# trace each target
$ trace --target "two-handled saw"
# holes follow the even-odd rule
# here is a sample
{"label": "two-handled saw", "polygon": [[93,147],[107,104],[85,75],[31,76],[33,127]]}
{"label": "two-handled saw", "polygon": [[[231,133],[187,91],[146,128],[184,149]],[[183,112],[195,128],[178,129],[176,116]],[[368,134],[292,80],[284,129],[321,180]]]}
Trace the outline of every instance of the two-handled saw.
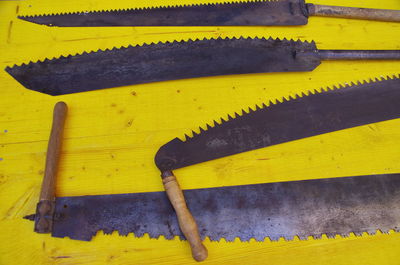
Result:
{"label": "two-handled saw", "polygon": [[88,53],[35,62],[6,68],[6,71],[26,88],[51,95],[60,95],[135,84],[200,77],[256,73],[279,72],[295,72],[312,71],[324,60],[400,60],[400,50],[318,50],[314,42],[260,38],[218,39],[192,41],[170,42],[138,46],[132,46]]}
{"label": "two-handled saw", "polygon": [[[275,242],[282,238],[292,240],[296,236],[303,240],[307,240],[311,236],[316,239],[325,234],[330,238],[340,235],[346,238],[351,232],[360,237],[364,232],[375,234],[378,230],[386,234],[393,230],[400,233],[400,174],[375,175],[360,176],[259,184],[188,190],[183,191],[190,209],[199,226],[199,232],[202,239],[208,237],[213,241],[234,241],[237,237],[243,242],[252,239],[263,242],[267,238]],[[157,238],[161,235],[170,240],[177,236],[184,239],[173,209],[164,192],[148,192],[142,193],[56,197],[53,216],[49,216],[52,222],[52,229],[47,231],[54,237],[67,237],[77,240],[90,241],[100,230],[109,235],[116,230],[122,237],[132,233],[138,238],[148,234],[150,238]],[[24,217],[31,220],[36,218],[35,214]]]}
{"label": "two-handled saw", "polygon": [[[51,233],[55,237],[69,237],[73,239],[89,241],[100,229],[107,234],[117,230],[121,236],[132,232],[140,238],[147,232],[152,239],[163,235],[168,239],[178,236],[191,240],[197,237],[193,254],[198,261],[204,259],[207,253],[204,247],[199,253],[196,249],[205,237],[215,240],[225,239],[232,242],[238,236],[243,242],[252,239],[263,241],[267,236],[272,240],[286,239],[290,240],[297,236],[302,240],[311,236],[318,239],[325,233],[329,238],[338,235],[347,236],[351,233],[361,236],[363,232],[374,234],[377,230],[386,233],[391,230],[400,231],[400,174],[373,175],[236,186],[181,191],[171,170],[205,161],[255,149],[362,125],[400,118],[400,80],[398,76],[386,80],[366,82],[362,84],[311,92],[282,102],[252,110],[208,129],[184,141],[176,139],[161,147],[155,158],[157,165],[163,173],[164,181],[174,185],[166,186],[168,193],[158,192],[69,197],[56,197],[54,193],[56,167],[60,148],[61,133],[66,110],[65,104],[61,103],[56,106],[53,127],[46,162],[46,170],[36,214],[25,217],[35,221],[35,231]],[[192,218],[187,228],[188,211],[183,196],[186,197],[188,207],[197,221],[198,229]]]}
{"label": "two-handled saw", "polygon": [[[253,109],[243,110],[241,115],[237,114],[233,117],[229,116],[228,120],[221,119],[221,123],[215,122],[212,126],[207,124],[206,128],[200,128],[200,134],[194,132],[192,137],[186,136],[184,141],[177,137],[160,148],[155,157],[155,163],[162,173],[163,183],[175,182],[176,190],[180,190],[172,170],[223,157],[308,137],[391,119],[400,118],[400,79],[396,77],[392,79],[348,86],[343,88],[326,89],[321,92],[315,91],[306,95],[302,94],[288,99],[283,98],[282,103],[258,106]],[[179,220],[191,215],[185,204],[183,195],[180,194],[182,209],[175,207]],[[191,235],[199,238],[193,224]]]}
{"label": "two-handled saw", "polygon": [[383,21],[400,22],[400,11],[396,10],[374,9],[337,6],[330,6],[307,3],[303,0],[257,0],[255,1],[209,4],[199,4],[176,6],[164,6],[160,7],[102,11],[79,12],[73,13],[49,14],[26,16],[19,16],[19,18],[30,22],[51,26],[68,27],[120,26],[253,26],[286,25],[304,25],[308,23],[308,16],[314,16],[337,17],[345,18]]}

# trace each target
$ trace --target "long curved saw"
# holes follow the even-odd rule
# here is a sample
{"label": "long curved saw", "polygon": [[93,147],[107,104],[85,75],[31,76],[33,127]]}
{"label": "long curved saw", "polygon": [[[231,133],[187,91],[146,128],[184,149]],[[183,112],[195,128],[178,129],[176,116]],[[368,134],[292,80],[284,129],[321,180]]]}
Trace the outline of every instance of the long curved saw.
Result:
{"label": "long curved saw", "polygon": [[223,157],[304,138],[387,120],[400,118],[400,81],[399,77],[388,78],[387,80],[378,80],[349,85],[339,88],[335,87],[323,89],[292,97],[284,98],[276,103],[269,102],[269,106],[265,105],[242,111],[241,115],[236,113],[234,117],[228,116],[228,120],[223,120],[219,122],[214,121],[213,125],[207,125],[205,129],[200,127],[200,133],[193,132],[193,137],[186,136],[185,140],[175,138],[161,147],[155,157],[155,163],[162,172],[176,169]]}
{"label": "long curved saw", "polygon": [[79,92],[144,83],[200,77],[256,73],[279,72],[293,72],[312,71],[324,60],[349,60],[400,59],[400,50],[318,50],[314,42],[258,38],[221,39],[217,39],[160,43],[140,46],[132,46],[88,53],[29,63],[6,68],[6,71],[25,87],[32,90],[52,95],[60,95]]}
{"label": "long curved saw", "polygon": [[198,4],[178,6],[164,6],[152,8],[147,8],[116,10],[109,10],[69,13],[35,15],[31,16],[19,16],[20,19],[31,22],[48,26],[71,27],[119,26],[257,26],[280,25],[307,25],[309,16],[321,16],[384,21],[400,22],[400,11],[396,10],[375,9],[320,5],[310,4],[306,4],[304,0],[277,0],[266,1],[262,0],[260,1],[238,2],[209,4]]}

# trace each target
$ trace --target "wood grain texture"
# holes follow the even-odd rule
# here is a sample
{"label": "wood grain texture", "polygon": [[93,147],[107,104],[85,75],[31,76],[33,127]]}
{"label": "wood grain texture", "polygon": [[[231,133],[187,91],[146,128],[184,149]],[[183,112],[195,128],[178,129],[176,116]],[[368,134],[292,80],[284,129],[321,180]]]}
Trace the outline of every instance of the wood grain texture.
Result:
{"label": "wood grain texture", "polygon": [[63,133],[67,112],[67,105],[63,102],[58,102],[54,108],[52,125],[46,156],[46,160],[44,176],[41,188],[40,200],[44,200],[55,201],[55,191],[56,179],[60,157],[62,141]]}
{"label": "wood grain texture", "polygon": [[348,7],[336,6],[318,5],[308,4],[308,8],[310,15],[332,17],[345,18],[356,19],[373,20],[377,21],[400,22],[400,10],[392,10],[361,8]]}
{"label": "wood grain texture", "polygon": [[34,231],[38,233],[51,233],[53,228],[54,208],[55,208],[56,194],[55,194],[57,174],[60,157],[64,127],[68,108],[65,102],[58,102],[54,107],[52,125],[47,149],[46,156],[46,160],[44,176],[42,182],[41,189],[34,220]]}
{"label": "wood grain texture", "polygon": [[[21,218],[34,212],[44,171],[45,157],[49,132],[48,124],[52,117],[50,110],[60,99],[70,106],[56,188],[57,196],[87,195],[155,191],[163,191],[158,170],[152,160],[159,147],[176,136],[181,137],[200,126],[248,107],[312,89],[399,73],[400,62],[344,62],[325,62],[311,73],[280,73],[192,79],[130,86],[86,93],[53,97],[26,90],[4,71],[0,71],[0,217],[0,264],[194,264],[187,241],[159,239],[135,238],[132,234],[122,238],[116,233],[105,235],[101,232],[89,243],[37,234],[32,231],[32,223]],[[166,4],[165,0],[128,1],[29,0],[25,1],[0,1],[0,69],[19,63],[94,50],[167,40],[227,36],[266,36],[316,40],[319,49],[399,49],[400,24],[333,18],[311,17],[306,27],[195,27],[181,28],[177,27],[69,28],[54,28],[36,25],[18,20],[15,16],[47,12],[61,12],[158,5]],[[400,120],[392,120],[292,142],[208,162],[176,171],[182,189],[236,185],[258,183],[400,172]],[[297,265],[310,264],[359,265],[400,264],[400,233],[380,234],[373,236],[341,238],[302,241],[256,242],[210,242],[209,238],[203,242],[209,251],[209,258],[203,264],[282,264]],[[314,4],[377,8],[376,0],[314,0]],[[399,0],[381,0],[378,8],[400,9]],[[167,4],[190,3],[194,1],[170,0]]]}

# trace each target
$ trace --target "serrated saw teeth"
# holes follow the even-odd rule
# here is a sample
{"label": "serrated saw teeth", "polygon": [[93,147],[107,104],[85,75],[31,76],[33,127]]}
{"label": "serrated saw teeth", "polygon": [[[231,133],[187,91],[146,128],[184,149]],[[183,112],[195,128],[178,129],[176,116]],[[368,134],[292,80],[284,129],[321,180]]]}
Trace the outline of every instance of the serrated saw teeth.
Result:
{"label": "serrated saw teeth", "polygon": [[217,127],[226,124],[224,123],[228,123],[232,120],[239,118],[246,117],[246,115],[252,115],[257,112],[267,111],[275,106],[282,105],[292,102],[300,101],[304,98],[311,97],[331,92],[332,91],[343,89],[348,89],[352,87],[356,87],[361,85],[366,84],[381,82],[387,80],[400,80],[400,74],[398,75],[388,76],[382,77],[381,81],[377,79],[373,80],[364,80],[352,82],[344,86],[338,85],[334,85],[331,87],[323,87],[318,90],[318,89],[303,91],[299,94],[289,95],[287,99],[283,96],[281,100],[275,99],[275,103],[270,99],[266,105],[264,102],[260,108],[256,103],[254,108],[248,106],[248,110],[246,113],[245,109],[241,109],[241,114],[234,112],[233,117],[229,114],[227,115],[228,119],[226,120],[220,117],[221,123],[217,123],[214,119],[213,122],[214,126],[210,127],[207,123],[205,131],[201,129],[199,134],[193,133],[193,137],[190,137],[190,139],[200,136],[204,133],[209,133],[208,131],[215,129],[220,129]]}
{"label": "serrated saw teeth", "polygon": [[[234,113],[235,118],[226,121],[222,120],[219,124],[214,121],[214,126],[192,136],[184,141],[172,141],[162,146],[155,156],[155,162],[161,171],[172,170],[244,152],[301,139],[359,126],[400,118],[400,109],[398,103],[400,99],[400,79],[395,76],[381,81],[365,82],[361,85],[347,85],[337,89],[321,89],[308,91],[307,96],[297,94],[289,100],[270,102],[269,106],[256,110],[247,112],[243,109],[240,114]],[[370,112],[374,109],[379,109],[379,112]]]}
{"label": "serrated saw teeth", "polygon": [[[181,26],[228,26],[261,25],[302,25],[307,24],[308,13],[303,0],[294,1],[282,0],[280,1],[255,1],[201,4],[170,6],[149,7],[128,9],[62,13],[27,16],[20,16],[19,18],[26,21],[51,26],[63,26],[67,27],[82,26]],[[280,14],[277,18],[276,14]]]}
{"label": "serrated saw teeth", "polygon": [[[352,234],[360,236],[364,233],[372,235],[379,231],[388,232],[392,230],[399,232],[400,212],[398,210],[400,198],[400,174],[375,175],[359,176],[247,185],[189,190],[184,191],[188,206],[197,221],[201,238],[219,242],[223,240],[230,242],[234,241],[247,242],[251,240],[262,242],[299,239],[303,240],[323,238],[347,237]],[[97,235],[113,235],[142,237],[171,240],[184,240],[173,209],[164,192],[147,192],[143,193],[62,197],[56,199],[55,212],[60,218],[54,220],[52,235],[56,237],[68,237],[72,239],[88,241]]]}
{"label": "serrated saw teeth", "polygon": [[51,16],[70,15],[89,15],[99,13],[111,13],[118,12],[141,11],[148,11],[157,10],[172,9],[176,9],[181,10],[179,9],[185,8],[213,6],[236,6],[258,4],[266,4],[270,5],[285,2],[288,0],[250,0],[248,1],[228,1],[220,3],[209,3],[189,4],[167,5],[156,6],[142,7],[130,8],[112,9],[92,10],[69,12],[63,12],[38,14],[34,15],[30,15],[18,16],[18,18],[30,18]]}
{"label": "serrated saw teeth", "polygon": [[[53,59],[44,62],[38,61],[6,68],[7,72],[28,89],[52,95],[61,95],[115,87],[171,80],[241,74],[262,73],[288,71],[290,65],[290,71],[311,71],[321,63],[315,52],[315,45],[300,43],[294,41],[266,40],[260,38],[235,40],[229,38],[219,39],[205,39],[197,41],[172,42],[131,46],[80,54],[69,57]],[[310,61],[305,62],[292,57],[289,51],[293,50],[305,50],[315,55],[309,55]],[[228,57],[235,63],[229,64],[224,63]],[[285,65],[278,62],[284,58]],[[92,78],[88,79],[89,74]]]}

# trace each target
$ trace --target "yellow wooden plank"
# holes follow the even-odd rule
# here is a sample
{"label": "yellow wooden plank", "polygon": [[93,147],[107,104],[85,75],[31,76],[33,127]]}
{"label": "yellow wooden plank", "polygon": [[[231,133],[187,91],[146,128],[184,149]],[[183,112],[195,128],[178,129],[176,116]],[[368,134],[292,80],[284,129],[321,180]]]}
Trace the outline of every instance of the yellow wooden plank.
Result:
{"label": "yellow wooden plank", "polygon": [[[21,218],[34,212],[44,168],[44,163],[53,105],[60,100],[67,102],[70,107],[56,193],[61,196],[156,191],[162,190],[159,174],[153,162],[153,157],[159,146],[176,136],[180,137],[214,120],[260,103],[309,90],[354,81],[399,74],[400,62],[325,62],[311,73],[262,74],[194,79],[138,85],[56,97],[49,96],[27,90],[5,72],[0,70],[0,230],[0,264],[194,264],[186,241],[140,238],[98,234],[90,243],[58,238],[32,233],[33,224]],[[161,41],[217,37],[248,36],[274,36],[316,41],[319,48],[332,49],[400,49],[400,24],[327,18],[311,18],[307,27],[194,27],[54,28],[32,24],[16,19],[17,15],[79,11],[189,3],[194,1],[137,1],[27,0],[27,1],[0,1],[0,69],[25,62],[101,49]],[[183,188],[195,188],[356,175],[400,172],[400,120],[393,120],[293,142],[204,163],[176,171]],[[395,233],[379,234],[370,236],[301,241],[257,242],[205,242],[211,257],[204,263],[258,264],[400,264],[400,235]],[[375,0],[319,0],[314,3],[400,9],[399,0],[381,0],[378,6]]]}

